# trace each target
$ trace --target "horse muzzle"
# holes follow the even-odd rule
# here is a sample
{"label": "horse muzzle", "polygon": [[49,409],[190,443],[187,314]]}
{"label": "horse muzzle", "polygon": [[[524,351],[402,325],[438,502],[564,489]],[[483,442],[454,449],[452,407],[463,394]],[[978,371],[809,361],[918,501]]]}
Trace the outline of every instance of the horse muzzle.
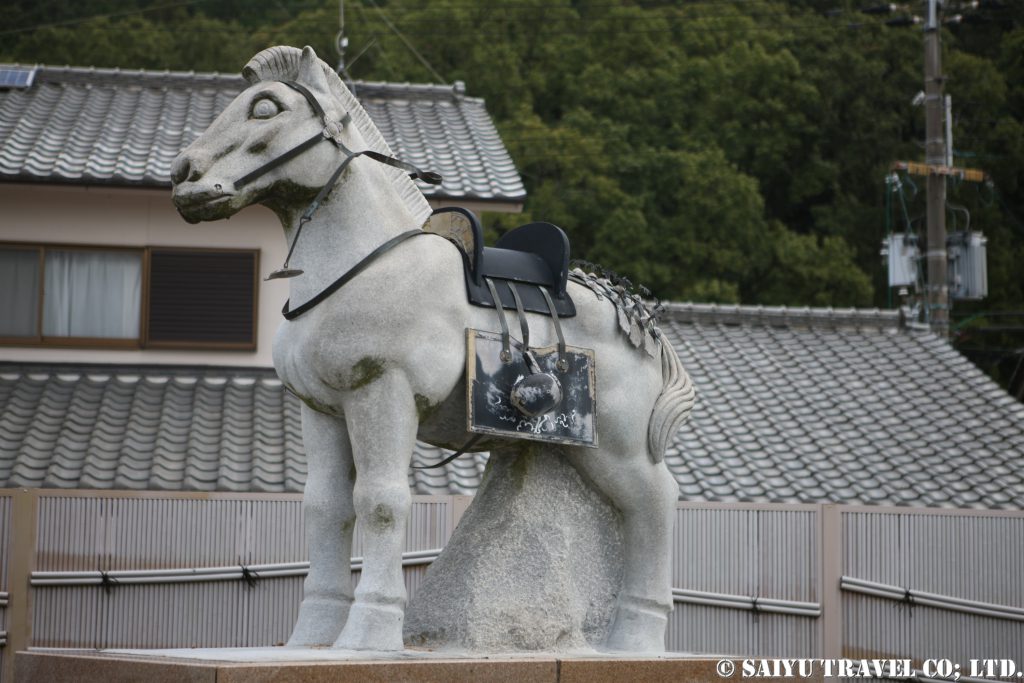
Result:
{"label": "horse muzzle", "polygon": [[235,193],[226,192],[216,187],[211,190],[188,189],[187,185],[175,185],[172,196],[172,200],[180,215],[189,223],[195,223],[229,217],[237,211],[234,201],[236,197]]}

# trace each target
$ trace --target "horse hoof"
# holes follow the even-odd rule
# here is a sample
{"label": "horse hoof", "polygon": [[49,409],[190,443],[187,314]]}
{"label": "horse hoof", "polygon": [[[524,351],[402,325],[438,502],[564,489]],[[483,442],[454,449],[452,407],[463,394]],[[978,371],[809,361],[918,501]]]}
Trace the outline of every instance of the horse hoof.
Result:
{"label": "horse hoof", "polygon": [[301,604],[297,621],[290,638],[287,643],[287,647],[306,647],[329,646],[337,639],[346,622],[351,604],[350,600],[319,599],[321,600],[304,600]]}
{"label": "horse hoof", "polygon": [[613,623],[605,643],[605,650],[616,652],[637,652],[656,653],[665,651],[665,634],[667,626],[667,615],[660,609],[655,610],[619,604]]}
{"label": "horse hoof", "polygon": [[404,646],[402,636],[404,612],[399,606],[366,605],[357,603],[352,606],[348,620],[333,647],[339,649],[357,650],[396,651],[402,650]]}

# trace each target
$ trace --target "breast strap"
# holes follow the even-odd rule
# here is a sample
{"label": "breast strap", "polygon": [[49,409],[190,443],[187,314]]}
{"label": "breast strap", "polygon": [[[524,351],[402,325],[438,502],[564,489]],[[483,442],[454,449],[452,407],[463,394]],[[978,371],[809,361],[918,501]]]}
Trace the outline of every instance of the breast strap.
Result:
{"label": "breast strap", "polygon": [[295,319],[315,307],[357,276],[378,258],[409,238],[419,235],[433,234],[417,228],[397,235],[379,246],[342,275],[312,298],[295,309],[290,309],[290,299],[285,302],[282,312],[283,317],[290,321]]}

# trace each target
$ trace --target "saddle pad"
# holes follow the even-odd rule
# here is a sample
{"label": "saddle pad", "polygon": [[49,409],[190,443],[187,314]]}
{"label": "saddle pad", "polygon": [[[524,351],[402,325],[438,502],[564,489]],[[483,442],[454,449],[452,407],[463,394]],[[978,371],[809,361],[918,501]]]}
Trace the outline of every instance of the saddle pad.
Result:
{"label": "saddle pad", "polygon": [[[550,315],[550,311],[544,298],[539,289],[540,285],[516,281],[515,285],[520,295],[525,311],[539,313],[545,315]],[[471,304],[483,307],[496,307],[489,290],[485,284],[475,282],[471,273],[467,269],[465,276],[468,298]],[[503,308],[509,310],[515,310],[515,302],[511,291],[508,286],[510,279],[494,279],[497,292]],[[560,298],[551,293],[557,315],[561,318],[575,316],[576,312],[574,303],[567,293]]]}
{"label": "saddle pad", "polygon": [[567,371],[557,371],[558,352],[556,346],[530,349],[542,371],[554,375],[562,386],[562,401],[552,411],[533,418],[527,417],[511,405],[509,398],[512,387],[521,377],[529,374],[523,355],[522,344],[511,339],[511,362],[507,364],[501,362],[502,339],[500,334],[467,328],[467,419],[469,432],[569,445],[597,447],[596,414],[596,370],[594,350],[570,346],[566,348]]}

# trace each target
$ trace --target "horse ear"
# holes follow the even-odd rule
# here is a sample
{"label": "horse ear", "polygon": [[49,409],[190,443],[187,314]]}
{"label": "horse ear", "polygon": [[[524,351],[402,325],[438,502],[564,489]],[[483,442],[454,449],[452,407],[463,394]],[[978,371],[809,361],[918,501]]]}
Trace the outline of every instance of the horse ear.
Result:
{"label": "horse ear", "polygon": [[323,69],[323,64],[316,55],[314,51],[309,45],[302,49],[298,73],[297,80],[302,83],[325,94],[331,92]]}

